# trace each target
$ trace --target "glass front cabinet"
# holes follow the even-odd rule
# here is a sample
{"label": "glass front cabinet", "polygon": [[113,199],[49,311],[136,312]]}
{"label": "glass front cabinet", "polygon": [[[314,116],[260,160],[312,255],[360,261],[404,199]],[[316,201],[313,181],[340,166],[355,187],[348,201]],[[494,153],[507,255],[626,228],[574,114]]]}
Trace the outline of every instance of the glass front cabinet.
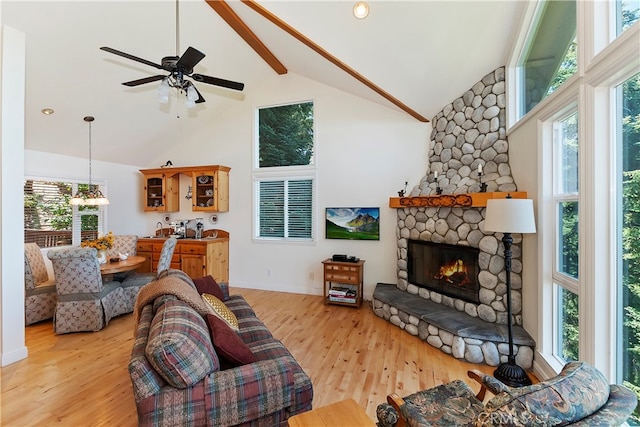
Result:
{"label": "glass front cabinet", "polygon": [[225,212],[229,211],[229,202],[228,185],[229,169],[218,165],[216,169],[198,171],[194,171],[192,175],[192,211],[198,211]]}
{"label": "glass front cabinet", "polygon": [[143,205],[144,211],[171,212],[175,212],[179,210],[179,201],[178,197],[179,187],[179,179],[177,175],[168,176],[162,173],[144,174]]}
{"label": "glass front cabinet", "polygon": [[179,192],[181,175],[185,175],[185,179],[191,179],[191,193],[192,211],[211,212],[227,212],[229,208],[229,167],[217,165],[201,166],[177,167],[140,170],[144,177],[143,200],[144,211],[169,212],[180,212],[180,199]]}

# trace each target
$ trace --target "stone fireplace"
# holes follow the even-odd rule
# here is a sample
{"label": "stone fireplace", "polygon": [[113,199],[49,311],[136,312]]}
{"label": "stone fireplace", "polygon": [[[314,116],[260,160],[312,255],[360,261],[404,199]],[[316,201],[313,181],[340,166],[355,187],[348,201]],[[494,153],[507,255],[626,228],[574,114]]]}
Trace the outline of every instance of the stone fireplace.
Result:
{"label": "stone fireplace", "polygon": [[[430,137],[429,170],[397,210],[397,284],[378,284],[373,296],[373,307],[376,314],[447,353],[473,363],[484,363],[494,366],[506,361],[508,353],[506,293],[503,248],[500,235],[484,231],[485,208],[466,202],[470,194],[479,192],[481,183],[487,185],[487,192],[517,192],[508,161],[508,146],[505,127],[505,101],[504,66],[489,74],[436,115],[432,121],[434,127]],[[525,369],[531,368],[535,343],[522,327],[521,235],[515,234],[512,249],[512,309],[516,362]],[[455,251],[444,255],[431,251],[438,246]],[[484,172],[481,178],[477,173],[479,164]],[[412,198],[420,198],[420,203],[412,203]],[[416,250],[422,258],[416,259]],[[462,293],[457,288],[466,287]],[[442,196],[435,189],[440,187]],[[460,254],[467,256],[463,261]]]}

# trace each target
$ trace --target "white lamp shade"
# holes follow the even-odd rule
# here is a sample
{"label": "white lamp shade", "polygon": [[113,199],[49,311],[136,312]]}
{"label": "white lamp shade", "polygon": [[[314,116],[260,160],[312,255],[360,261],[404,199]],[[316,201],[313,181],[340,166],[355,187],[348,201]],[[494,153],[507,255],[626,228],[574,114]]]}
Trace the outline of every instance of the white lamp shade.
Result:
{"label": "white lamp shade", "polygon": [[493,232],[512,233],[536,233],[533,203],[532,199],[522,199],[506,198],[504,199],[491,199],[487,200],[485,223],[484,227],[485,231]]}

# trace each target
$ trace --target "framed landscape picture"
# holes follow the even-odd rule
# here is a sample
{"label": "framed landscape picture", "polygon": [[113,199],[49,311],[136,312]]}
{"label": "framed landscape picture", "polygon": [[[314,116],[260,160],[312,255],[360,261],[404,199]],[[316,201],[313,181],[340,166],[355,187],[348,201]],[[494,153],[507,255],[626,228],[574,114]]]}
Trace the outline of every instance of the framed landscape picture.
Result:
{"label": "framed landscape picture", "polygon": [[343,208],[326,208],[325,221],[326,239],[371,240],[379,240],[379,214],[380,212],[378,207],[368,208],[354,208],[347,207]]}

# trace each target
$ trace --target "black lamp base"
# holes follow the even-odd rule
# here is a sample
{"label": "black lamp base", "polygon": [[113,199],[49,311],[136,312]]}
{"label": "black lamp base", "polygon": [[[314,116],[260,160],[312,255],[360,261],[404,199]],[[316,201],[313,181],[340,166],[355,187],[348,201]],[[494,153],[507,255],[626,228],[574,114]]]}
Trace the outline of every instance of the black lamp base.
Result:
{"label": "black lamp base", "polygon": [[494,377],[510,387],[521,387],[531,385],[532,383],[530,379],[527,375],[524,369],[514,363],[501,363],[494,372]]}

